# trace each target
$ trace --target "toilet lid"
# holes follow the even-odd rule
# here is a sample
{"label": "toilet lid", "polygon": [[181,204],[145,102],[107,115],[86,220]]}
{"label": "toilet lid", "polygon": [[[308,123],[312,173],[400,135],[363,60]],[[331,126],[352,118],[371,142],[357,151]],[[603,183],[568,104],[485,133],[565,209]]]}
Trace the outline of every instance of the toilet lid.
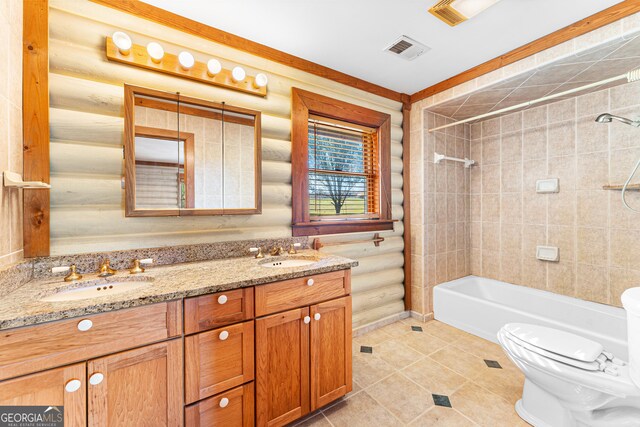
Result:
{"label": "toilet lid", "polygon": [[535,348],[561,356],[565,358],[589,364],[596,361],[603,352],[603,347],[600,343],[566,332],[542,326],[522,323],[511,323],[504,326],[504,330],[519,341],[529,344],[529,348],[535,351]]}

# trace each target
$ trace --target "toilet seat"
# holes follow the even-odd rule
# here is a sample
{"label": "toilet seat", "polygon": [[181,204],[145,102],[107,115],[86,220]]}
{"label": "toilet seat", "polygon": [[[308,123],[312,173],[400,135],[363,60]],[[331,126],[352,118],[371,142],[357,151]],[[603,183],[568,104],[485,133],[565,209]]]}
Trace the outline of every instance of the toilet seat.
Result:
{"label": "toilet seat", "polygon": [[[507,331],[507,324],[498,332],[498,339],[509,356],[518,364],[517,360],[538,370],[544,371],[549,375],[569,381],[620,397],[640,395],[640,390],[631,382],[628,366],[616,366],[618,375],[610,375],[601,370],[585,369],[583,363],[590,363],[567,357],[530,344]],[[535,341],[542,346],[542,341]],[[610,366],[614,364],[610,362],[606,363]]]}
{"label": "toilet seat", "polygon": [[544,357],[581,369],[592,371],[602,371],[609,375],[618,376],[617,365],[625,365],[622,361],[604,350],[603,346],[599,343],[574,334],[542,326],[522,323],[511,323],[502,327],[510,340],[523,347]]}

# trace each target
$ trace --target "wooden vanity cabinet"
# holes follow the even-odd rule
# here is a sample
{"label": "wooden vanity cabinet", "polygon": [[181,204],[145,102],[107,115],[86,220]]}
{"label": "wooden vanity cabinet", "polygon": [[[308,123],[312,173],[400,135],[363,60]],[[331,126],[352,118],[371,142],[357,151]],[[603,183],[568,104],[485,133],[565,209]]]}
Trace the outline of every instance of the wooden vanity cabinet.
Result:
{"label": "wooden vanity cabinet", "polygon": [[[289,293],[299,295],[290,301],[321,302],[256,319],[256,418],[258,426],[282,426],[303,416],[339,398],[352,390],[351,331],[351,296],[346,296],[322,301],[336,294],[343,295],[350,293],[350,270],[316,276],[320,278],[311,285],[304,280],[282,282],[264,286],[283,286]],[[288,303],[278,297],[276,292],[261,292],[258,287],[256,291],[256,308],[274,306],[282,307]],[[300,293],[300,282],[307,289],[325,281],[328,289],[316,288],[311,292],[315,299]],[[275,304],[259,300],[260,295],[270,295],[270,301],[279,301]]]}
{"label": "wooden vanity cabinet", "polygon": [[251,427],[255,425],[254,412],[254,383],[253,382],[237,387],[189,406],[185,410],[185,425],[191,427]]}
{"label": "wooden vanity cabinet", "polygon": [[182,371],[182,342],[178,339],[136,349],[89,361],[87,365],[88,379],[88,415],[89,425],[93,427],[166,426],[181,426],[183,422]]}
{"label": "wooden vanity cabinet", "polygon": [[54,369],[0,382],[0,406],[16,405],[21,406],[64,406],[64,427],[81,427],[86,425],[86,398],[85,363],[80,363],[60,368]]}

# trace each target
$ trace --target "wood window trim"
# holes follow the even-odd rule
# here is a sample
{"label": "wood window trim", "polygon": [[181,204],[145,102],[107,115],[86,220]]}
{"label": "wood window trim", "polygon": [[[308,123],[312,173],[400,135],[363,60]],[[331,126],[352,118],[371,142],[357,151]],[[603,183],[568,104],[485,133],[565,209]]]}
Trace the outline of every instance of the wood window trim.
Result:
{"label": "wood window trim", "polygon": [[[380,231],[393,229],[393,221],[391,217],[391,157],[390,148],[391,126],[391,115],[331,98],[294,87],[292,91],[292,195],[292,228],[293,236],[304,236],[358,232]],[[330,119],[348,122],[377,129],[380,152],[379,156],[380,168],[380,220],[311,221],[309,213],[308,154],[308,121],[310,115],[326,117]]]}
{"label": "wood window trim", "polygon": [[[195,136],[193,133],[181,132],[143,126],[134,126],[135,137],[139,136],[177,141],[180,140],[184,141],[184,171],[186,194],[186,204],[185,208],[195,208]],[[130,153],[133,159],[134,165],[142,164],[163,166],[160,162],[141,161],[135,160],[135,149]],[[179,167],[179,163],[173,164],[167,163],[163,165]]]}

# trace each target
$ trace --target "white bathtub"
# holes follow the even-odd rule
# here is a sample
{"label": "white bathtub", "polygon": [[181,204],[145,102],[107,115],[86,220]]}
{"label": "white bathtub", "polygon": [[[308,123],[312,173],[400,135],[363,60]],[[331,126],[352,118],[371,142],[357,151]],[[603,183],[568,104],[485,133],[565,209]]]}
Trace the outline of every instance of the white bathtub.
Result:
{"label": "white bathtub", "polygon": [[497,333],[504,324],[512,322],[520,322],[536,324],[564,330],[602,343],[605,348],[623,359],[627,360],[626,314],[624,309],[586,301],[539,290],[475,276],[468,276],[463,278],[438,285],[434,289],[434,313],[435,319],[478,336],[497,343]]}

